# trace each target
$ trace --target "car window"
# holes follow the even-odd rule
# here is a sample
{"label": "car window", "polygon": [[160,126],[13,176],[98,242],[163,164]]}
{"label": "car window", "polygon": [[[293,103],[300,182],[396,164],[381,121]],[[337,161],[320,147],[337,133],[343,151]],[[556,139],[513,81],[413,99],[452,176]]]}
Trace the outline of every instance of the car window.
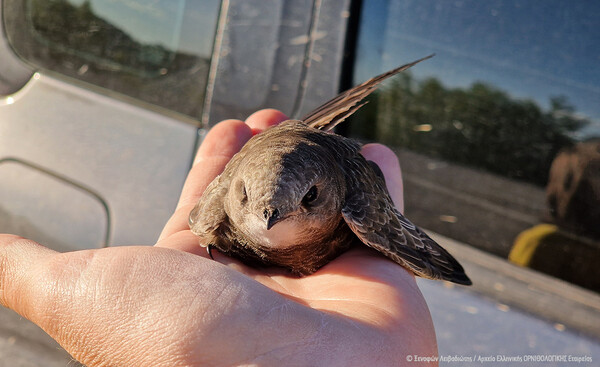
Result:
{"label": "car window", "polygon": [[600,121],[600,69],[596,66],[600,57],[598,2],[589,1],[570,3],[548,0],[541,8],[537,2],[516,0],[435,2],[410,0],[362,2],[354,77],[354,84],[401,64],[435,53],[435,57],[390,80],[357,115],[351,124],[349,133],[363,139],[380,141],[398,149],[404,173],[407,216],[421,226],[502,257],[596,291],[600,291],[600,273],[595,265],[600,259]]}
{"label": "car window", "polygon": [[193,1],[177,0],[36,0],[16,1],[8,0],[4,2],[4,18],[9,43],[21,57],[36,67],[54,71],[75,78],[196,118],[200,117],[220,1],[216,0]]}

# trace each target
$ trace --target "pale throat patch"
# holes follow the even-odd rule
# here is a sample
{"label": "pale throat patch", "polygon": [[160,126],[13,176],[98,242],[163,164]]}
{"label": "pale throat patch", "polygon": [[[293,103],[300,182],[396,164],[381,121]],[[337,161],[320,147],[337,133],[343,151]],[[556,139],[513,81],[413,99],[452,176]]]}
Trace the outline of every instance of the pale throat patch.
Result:
{"label": "pale throat patch", "polygon": [[277,223],[268,231],[263,219],[253,215],[249,215],[246,219],[246,223],[244,230],[248,236],[261,245],[271,248],[278,248],[282,249],[290,247],[302,242],[308,236],[314,236],[314,232],[312,223],[306,221],[302,222],[297,221],[294,217],[287,218]]}

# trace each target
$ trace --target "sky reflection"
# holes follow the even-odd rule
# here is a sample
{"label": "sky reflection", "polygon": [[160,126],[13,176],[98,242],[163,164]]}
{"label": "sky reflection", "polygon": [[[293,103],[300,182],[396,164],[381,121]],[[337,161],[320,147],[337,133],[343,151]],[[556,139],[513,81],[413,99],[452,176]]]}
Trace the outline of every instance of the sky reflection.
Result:
{"label": "sky reflection", "polygon": [[448,87],[466,87],[477,81],[484,81],[508,92],[514,97],[534,100],[544,108],[548,108],[550,97],[565,95],[580,115],[592,119],[592,124],[582,131],[582,137],[600,136],[600,47],[598,34],[600,3],[592,1],[564,2],[559,0],[544,1],[544,7],[535,1],[501,0],[486,1],[464,0],[450,2],[406,0],[377,0],[364,2],[355,82],[366,79],[379,72],[431,53],[438,54],[435,58],[411,70],[416,77],[436,76]]}
{"label": "sky reflection", "polygon": [[[149,45],[159,44],[171,50],[191,53],[204,58],[210,57],[220,4],[220,0],[89,0],[96,15],[108,21],[128,34],[137,41]],[[67,0],[72,4],[80,5],[88,0]]]}

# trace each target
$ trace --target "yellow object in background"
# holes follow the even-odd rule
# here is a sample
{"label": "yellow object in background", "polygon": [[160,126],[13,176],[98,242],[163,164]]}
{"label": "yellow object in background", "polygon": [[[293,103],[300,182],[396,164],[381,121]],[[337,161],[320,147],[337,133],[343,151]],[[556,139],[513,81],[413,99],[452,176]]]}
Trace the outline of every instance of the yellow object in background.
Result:
{"label": "yellow object in background", "polygon": [[512,248],[509,254],[509,261],[520,266],[528,267],[534,254],[539,246],[546,237],[557,232],[559,228],[555,225],[549,224],[539,224],[532,228],[524,231],[518,235]]}
{"label": "yellow object in background", "polygon": [[515,264],[533,269],[556,277],[585,288],[600,292],[600,279],[597,275],[597,268],[600,263],[600,245],[597,240],[578,235],[551,224],[539,224],[524,231],[518,235],[509,254],[509,261]]}

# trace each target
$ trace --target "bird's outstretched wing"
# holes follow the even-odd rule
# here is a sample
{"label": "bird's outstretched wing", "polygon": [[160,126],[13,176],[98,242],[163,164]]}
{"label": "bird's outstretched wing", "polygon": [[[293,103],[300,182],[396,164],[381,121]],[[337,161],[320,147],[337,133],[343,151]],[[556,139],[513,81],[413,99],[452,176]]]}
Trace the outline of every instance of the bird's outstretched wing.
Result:
{"label": "bird's outstretched wing", "polygon": [[432,54],[379,75],[342,93],[314,110],[308,115],[300,120],[309,126],[326,131],[330,130],[350,116],[366,103],[357,104],[374,91],[381,82],[388,78],[413,66],[418,63],[435,56]]}
{"label": "bird's outstretched wing", "polygon": [[397,263],[411,270],[417,275],[427,278],[447,280],[459,284],[468,285],[472,284],[457,260],[421,230],[404,217],[394,206],[386,188],[383,176],[378,174],[379,168],[374,168],[360,155],[354,159],[348,160],[347,175],[348,184],[352,189],[342,210],[342,214],[347,224],[362,242],[380,252]]}

